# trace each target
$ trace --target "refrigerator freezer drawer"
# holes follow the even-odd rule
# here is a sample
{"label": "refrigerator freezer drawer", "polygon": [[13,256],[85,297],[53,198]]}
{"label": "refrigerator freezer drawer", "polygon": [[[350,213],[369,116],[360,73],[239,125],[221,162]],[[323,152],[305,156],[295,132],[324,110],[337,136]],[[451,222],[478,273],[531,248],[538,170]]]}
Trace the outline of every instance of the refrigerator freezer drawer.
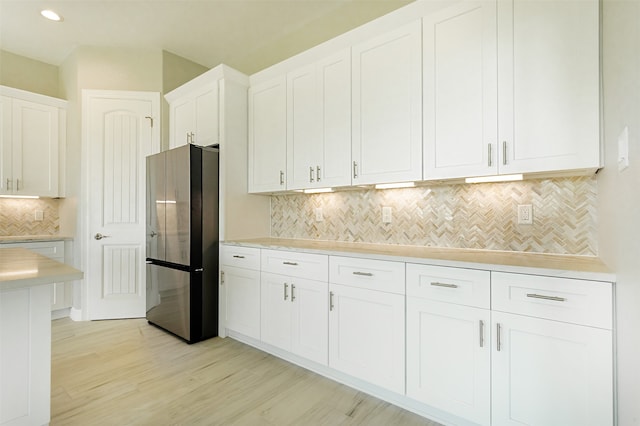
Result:
{"label": "refrigerator freezer drawer", "polygon": [[148,321],[188,341],[191,340],[190,277],[190,272],[152,264],[147,264],[147,317]]}

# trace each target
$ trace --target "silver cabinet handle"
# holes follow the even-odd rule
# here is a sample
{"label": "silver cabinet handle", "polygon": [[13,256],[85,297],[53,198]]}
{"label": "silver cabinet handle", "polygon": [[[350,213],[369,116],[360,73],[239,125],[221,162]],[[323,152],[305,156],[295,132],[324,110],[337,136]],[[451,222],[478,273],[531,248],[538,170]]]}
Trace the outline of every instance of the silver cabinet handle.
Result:
{"label": "silver cabinet handle", "polygon": [[454,284],[445,283],[437,282],[431,282],[430,285],[433,286],[451,288],[458,288],[458,285]]}
{"label": "silver cabinet handle", "polygon": [[334,294],[335,293],[331,292],[329,294],[329,310],[332,311],[333,311],[334,307],[333,298],[334,300]]}
{"label": "silver cabinet handle", "polygon": [[283,261],[283,264],[286,265],[296,266],[299,264],[295,262]]}
{"label": "silver cabinet handle", "polygon": [[94,239],[99,240],[104,239],[102,238],[107,238],[111,237],[108,235],[104,235],[100,233],[96,233],[94,237]]}
{"label": "silver cabinet handle", "polygon": [[8,178],[6,180],[6,189],[8,190],[12,189],[11,184],[12,180]]}
{"label": "silver cabinet handle", "polygon": [[233,255],[233,258],[244,259],[245,257],[246,256],[238,255]]}
{"label": "silver cabinet handle", "polygon": [[365,272],[354,271],[353,274],[354,275],[362,276],[366,276],[370,277],[373,276],[373,273]]}
{"label": "silver cabinet handle", "polygon": [[481,348],[484,347],[484,321],[480,320],[479,323],[479,345]]}
{"label": "silver cabinet handle", "polygon": [[507,142],[505,141],[503,141],[503,161],[503,165],[507,165]]}
{"label": "silver cabinet handle", "polygon": [[492,145],[490,142],[488,145],[488,167],[492,167]]}
{"label": "silver cabinet handle", "polygon": [[280,173],[280,185],[284,185],[284,171],[281,170]]}
{"label": "silver cabinet handle", "polygon": [[497,344],[497,348],[496,346],[497,351],[501,351],[501,327],[500,323],[497,323],[496,329],[497,335],[497,340],[496,338]]}
{"label": "silver cabinet handle", "polygon": [[151,231],[151,233],[149,234],[152,238],[158,235],[155,231]]}
{"label": "silver cabinet handle", "polygon": [[288,298],[288,284],[286,283],[285,282],[283,287],[284,291],[284,300],[286,301]]}
{"label": "silver cabinet handle", "polygon": [[221,271],[221,285],[224,285],[225,283],[225,272],[223,271]]}
{"label": "silver cabinet handle", "polygon": [[310,182],[314,182],[314,168],[310,166],[309,169],[309,180]]}
{"label": "silver cabinet handle", "polygon": [[321,181],[321,170],[320,166],[316,166],[316,181],[319,182]]}
{"label": "silver cabinet handle", "polygon": [[528,296],[526,297],[532,298],[548,300],[563,302],[566,301],[566,298],[553,296],[549,296],[532,293],[529,293],[525,295]]}
{"label": "silver cabinet handle", "polygon": [[295,298],[295,294],[294,293],[295,289],[295,285],[293,284],[291,284],[291,302],[294,302]]}
{"label": "silver cabinet handle", "polygon": [[20,179],[16,179],[16,191],[19,191],[20,189]]}
{"label": "silver cabinet handle", "polygon": [[191,133],[189,132],[186,133],[187,144],[191,144],[192,143],[191,140]]}
{"label": "silver cabinet handle", "polygon": [[353,179],[358,178],[358,170],[357,168],[358,166],[356,161],[353,161]]}

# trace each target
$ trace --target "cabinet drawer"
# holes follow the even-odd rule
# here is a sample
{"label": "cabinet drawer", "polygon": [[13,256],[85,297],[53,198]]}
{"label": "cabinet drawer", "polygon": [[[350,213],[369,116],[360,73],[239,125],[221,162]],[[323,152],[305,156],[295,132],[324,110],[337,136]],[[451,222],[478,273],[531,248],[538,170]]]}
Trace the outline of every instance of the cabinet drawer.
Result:
{"label": "cabinet drawer", "polygon": [[415,264],[408,263],[406,267],[407,283],[406,291],[408,296],[489,309],[491,298],[491,276],[489,271]]}
{"label": "cabinet drawer", "polygon": [[405,293],[405,268],[403,262],[386,261],[366,259],[330,256],[329,267],[329,281],[332,283],[404,295]]}
{"label": "cabinet drawer", "polygon": [[260,249],[256,248],[222,245],[220,255],[220,261],[221,265],[237,267],[255,270],[260,270]]}
{"label": "cabinet drawer", "polygon": [[519,274],[493,272],[492,277],[492,310],[506,312],[585,325],[610,329],[612,328],[612,283],[605,282]]}
{"label": "cabinet drawer", "polygon": [[323,255],[276,250],[262,250],[261,260],[262,262],[262,271],[319,281],[328,281],[328,255]]}
{"label": "cabinet drawer", "polygon": [[0,246],[7,248],[23,248],[64,263],[64,241],[51,241],[49,242],[23,242],[0,244]]}

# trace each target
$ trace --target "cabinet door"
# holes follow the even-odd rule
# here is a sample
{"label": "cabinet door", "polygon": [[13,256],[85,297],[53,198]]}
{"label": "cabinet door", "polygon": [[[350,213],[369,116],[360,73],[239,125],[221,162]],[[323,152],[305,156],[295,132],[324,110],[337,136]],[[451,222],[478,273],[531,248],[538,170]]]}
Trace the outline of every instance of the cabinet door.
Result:
{"label": "cabinet door", "polygon": [[316,65],[312,64],[289,73],[287,77],[287,147],[288,189],[304,189],[314,187],[316,182],[316,166],[320,167],[322,136],[322,124],[321,120],[322,104],[320,94],[321,88],[318,81]]}
{"label": "cabinet door", "polygon": [[279,191],[286,190],[286,84],[285,75],[270,81],[252,86],[249,90],[249,152],[248,157],[249,169],[248,174],[249,178],[248,189],[252,193]]}
{"label": "cabinet door", "polygon": [[195,127],[195,113],[196,104],[192,98],[184,98],[186,99],[175,100],[170,106],[170,148],[173,148],[185,145],[191,141],[191,132],[193,132]]}
{"label": "cabinet door", "polygon": [[424,103],[424,179],[436,179],[491,175],[497,174],[497,84],[496,5],[495,1],[480,2],[474,1],[459,4],[423,19]]}
{"label": "cabinet door", "polygon": [[318,163],[316,167],[316,187],[335,187],[351,185],[351,59],[350,50],[348,49],[319,62],[317,69],[321,94],[321,115],[319,120],[322,125],[322,140],[317,153]]}
{"label": "cabinet door", "polygon": [[599,167],[599,121],[599,4],[598,0],[572,1],[498,0],[499,136],[501,157],[499,163],[500,173],[540,172],[554,170],[592,168]]}
{"label": "cabinet door", "polygon": [[353,104],[352,119],[353,137],[352,141],[353,177],[353,184],[365,184],[421,180],[422,176],[422,104],[421,22],[417,21],[396,30],[352,47],[352,64]]}
{"label": "cabinet door", "polygon": [[28,101],[13,99],[12,103],[13,173],[14,179],[12,192],[17,195],[33,195],[54,197],[58,195],[58,161],[59,127],[58,108]]}
{"label": "cabinet door", "polygon": [[287,76],[287,158],[288,176],[287,189],[303,189],[317,187],[347,186],[351,184],[351,75],[350,50],[345,50],[337,54],[316,63],[291,72]]}
{"label": "cabinet door", "polygon": [[491,421],[491,384],[490,311],[482,309],[426,300],[417,298],[407,298],[407,396],[481,425],[489,425]]}
{"label": "cabinet door", "polygon": [[404,296],[400,295],[368,290],[340,285],[330,284],[329,345],[329,366],[352,376],[397,393],[403,394],[405,390],[405,309]]}
{"label": "cabinet door", "polygon": [[328,317],[329,313],[328,300],[328,283],[297,278],[291,281],[292,323],[292,351],[298,355],[324,365],[328,365]]}
{"label": "cabinet door", "polygon": [[493,311],[492,316],[494,334],[492,345],[494,349],[492,356],[492,425],[613,425],[612,356],[612,331],[504,313]]}
{"label": "cabinet door", "polygon": [[219,93],[218,82],[216,81],[209,85],[196,95],[194,99],[195,106],[194,133],[194,140],[191,142],[200,146],[206,146],[219,143]]}
{"label": "cabinet door", "polygon": [[225,266],[223,269],[225,279],[224,280],[226,287],[226,325],[228,329],[256,339],[260,338],[260,271]]}
{"label": "cabinet door", "polygon": [[291,326],[292,316],[291,312],[292,308],[291,297],[291,282],[289,277],[276,274],[261,272],[261,310],[260,314],[261,322],[261,340],[264,342],[291,352]]}
{"label": "cabinet door", "polygon": [[2,96],[0,98],[0,194],[9,194],[11,191],[12,168],[12,158],[11,111],[11,98]]}

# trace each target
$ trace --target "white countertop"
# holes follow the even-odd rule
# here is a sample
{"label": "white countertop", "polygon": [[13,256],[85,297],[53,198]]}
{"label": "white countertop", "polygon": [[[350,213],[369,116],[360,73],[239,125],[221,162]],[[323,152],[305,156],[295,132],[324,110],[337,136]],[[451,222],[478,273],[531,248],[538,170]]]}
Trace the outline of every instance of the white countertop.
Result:
{"label": "white countertop", "polygon": [[26,235],[24,236],[0,236],[0,244],[6,243],[29,242],[36,242],[59,241],[63,241],[72,240],[72,237],[57,235]]}
{"label": "white countertop", "polygon": [[598,257],[552,254],[467,249],[445,248],[383,244],[359,243],[313,240],[263,238],[245,240],[223,241],[224,244],[250,247],[278,249],[355,257],[364,256],[370,258],[445,266],[462,267],[477,269],[488,269],[495,271],[555,276],[570,278],[615,282],[616,276]]}
{"label": "white countertop", "polygon": [[3,291],[57,282],[61,282],[77,280],[83,278],[83,273],[74,268],[23,248],[0,248],[0,291]]}

